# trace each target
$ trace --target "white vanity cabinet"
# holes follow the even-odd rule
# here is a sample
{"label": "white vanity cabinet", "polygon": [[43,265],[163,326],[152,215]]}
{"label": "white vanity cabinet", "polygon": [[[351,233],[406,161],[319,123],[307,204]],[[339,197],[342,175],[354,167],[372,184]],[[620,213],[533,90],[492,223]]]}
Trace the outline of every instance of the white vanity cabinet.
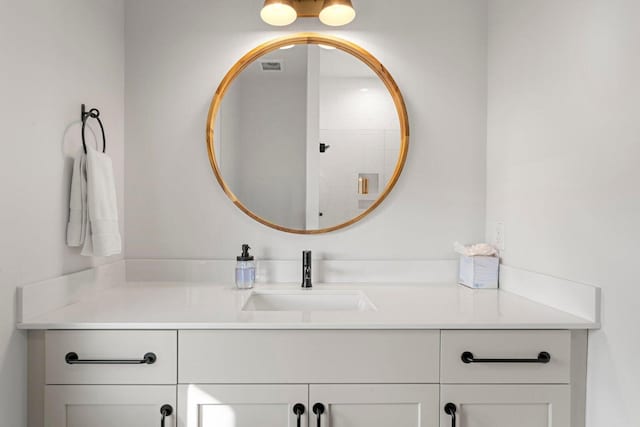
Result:
{"label": "white vanity cabinet", "polygon": [[46,364],[46,372],[45,376],[47,384],[104,384],[125,385],[176,384],[177,374],[177,331],[98,331],[47,331],[45,338]]}
{"label": "white vanity cabinet", "polygon": [[438,401],[439,391],[437,385],[397,384],[386,384],[350,385],[346,384],[272,385],[229,385],[191,384],[178,386],[178,400],[180,427],[297,427],[316,426],[350,427],[438,427]]}
{"label": "white vanity cabinet", "polygon": [[515,425],[522,427],[580,427],[584,425],[584,384],[586,372],[586,336],[584,332],[562,330],[502,331],[441,331],[440,427],[511,427]]}
{"label": "white vanity cabinet", "polygon": [[438,400],[439,392],[437,384],[403,384],[331,385],[326,384],[320,385],[311,384],[309,395],[309,418],[311,427],[390,427],[438,427]]}
{"label": "white vanity cabinet", "polygon": [[[441,410],[440,427],[514,427],[566,427],[571,426],[570,419],[571,406],[569,385],[441,385]],[[448,405],[452,405],[447,413],[444,408]]]}
{"label": "white vanity cabinet", "polygon": [[180,384],[201,383],[265,383],[269,384],[288,383],[330,383],[438,383],[439,373],[439,353],[440,331],[436,330],[180,330],[178,334],[178,376]]}
{"label": "white vanity cabinet", "polygon": [[209,427],[298,426],[298,418],[294,412],[296,403],[304,406],[305,412],[300,418],[300,426],[327,427],[386,427],[390,425],[401,427],[434,427],[438,426],[439,331],[414,330],[201,330],[197,331],[179,331],[179,418],[186,427]]}
{"label": "white vanity cabinet", "polygon": [[[550,330],[260,330],[207,329],[163,331],[45,331],[39,358],[37,345],[30,349],[30,368],[40,360],[43,417],[31,417],[29,427],[383,427],[392,426],[403,427],[584,427],[584,385],[586,374],[586,331]],[[172,409],[162,420],[162,407]],[[30,394],[37,383],[30,379]]]}
{"label": "white vanity cabinet", "polygon": [[44,427],[176,427],[176,386],[133,386],[95,385],[47,385],[45,393]]}
{"label": "white vanity cabinet", "polygon": [[44,415],[42,424],[46,427],[176,427],[177,331],[46,331],[43,347],[44,359]]}
{"label": "white vanity cabinet", "polygon": [[[180,427],[252,427],[256,426],[265,427],[297,427],[297,416],[294,412],[295,407],[300,414],[300,427],[307,427],[308,387],[305,385],[226,385],[192,384],[178,386],[178,411],[180,422]],[[298,409],[295,405],[301,405],[302,410]]]}

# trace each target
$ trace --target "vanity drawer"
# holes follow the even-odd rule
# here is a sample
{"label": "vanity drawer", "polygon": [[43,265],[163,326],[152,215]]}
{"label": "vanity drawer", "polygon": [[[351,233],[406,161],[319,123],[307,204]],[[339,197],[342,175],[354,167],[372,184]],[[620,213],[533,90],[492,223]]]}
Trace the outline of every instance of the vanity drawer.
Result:
{"label": "vanity drawer", "polygon": [[[571,332],[562,330],[528,331],[503,330],[497,331],[466,331],[442,331],[441,342],[441,383],[569,383],[570,375]],[[543,363],[545,356],[549,354],[549,362]]]}
{"label": "vanity drawer", "polygon": [[45,379],[48,384],[177,384],[177,331],[47,331],[45,337],[45,362],[46,370]]}
{"label": "vanity drawer", "polygon": [[437,383],[439,375],[439,331],[397,330],[212,330],[206,331],[179,331],[179,383],[416,383]]}

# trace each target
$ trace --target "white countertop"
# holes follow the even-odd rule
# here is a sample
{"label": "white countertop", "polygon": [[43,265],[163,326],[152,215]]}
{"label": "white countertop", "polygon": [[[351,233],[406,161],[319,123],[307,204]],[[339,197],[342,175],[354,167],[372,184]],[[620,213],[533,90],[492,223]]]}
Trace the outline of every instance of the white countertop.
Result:
{"label": "white countertop", "polygon": [[[243,311],[242,308],[253,290],[239,290],[232,287],[207,284],[182,283],[130,282],[120,286],[107,289],[86,299],[42,315],[26,319],[17,324],[19,329],[588,329],[596,326],[593,322],[501,290],[473,290],[459,285],[379,284],[356,285],[336,284],[328,285],[318,284],[306,292],[337,290],[362,290],[377,309],[370,311]],[[300,285],[259,285],[254,290],[299,290]]]}

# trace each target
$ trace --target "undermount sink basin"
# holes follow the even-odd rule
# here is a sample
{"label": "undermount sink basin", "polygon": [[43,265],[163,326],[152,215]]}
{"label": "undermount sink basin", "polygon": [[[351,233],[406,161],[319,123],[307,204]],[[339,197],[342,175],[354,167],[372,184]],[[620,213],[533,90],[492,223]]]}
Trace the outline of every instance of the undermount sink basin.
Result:
{"label": "undermount sink basin", "polygon": [[376,309],[363,292],[359,291],[321,291],[310,289],[311,290],[287,291],[253,291],[243,307],[242,311],[369,311]]}

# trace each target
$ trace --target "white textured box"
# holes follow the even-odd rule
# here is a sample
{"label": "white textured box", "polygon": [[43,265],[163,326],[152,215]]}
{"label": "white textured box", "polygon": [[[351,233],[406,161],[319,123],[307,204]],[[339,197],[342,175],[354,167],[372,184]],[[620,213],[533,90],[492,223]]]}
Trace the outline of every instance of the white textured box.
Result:
{"label": "white textured box", "polygon": [[499,258],[491,256],[474,256],[472,257],[461,255],[459,265],[459,278],[458,282],[463,285],[476,289],[491,289],[498,288],[499,266]]}

